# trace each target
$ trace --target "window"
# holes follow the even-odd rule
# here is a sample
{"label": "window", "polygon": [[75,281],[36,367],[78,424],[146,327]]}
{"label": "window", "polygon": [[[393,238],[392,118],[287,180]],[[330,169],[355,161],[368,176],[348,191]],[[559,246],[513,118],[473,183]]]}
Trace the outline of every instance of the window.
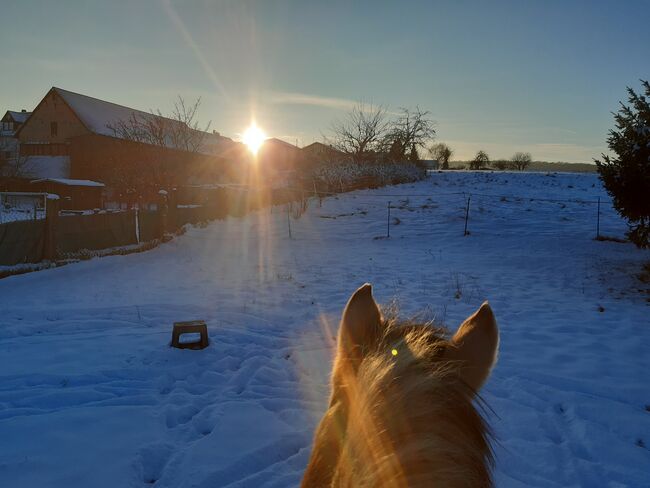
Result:
{"label": "window", "polygon": [[58,125],[56,121],[54,121],[50,123],[51,129],[51,136],[57,136],[58,134]]}

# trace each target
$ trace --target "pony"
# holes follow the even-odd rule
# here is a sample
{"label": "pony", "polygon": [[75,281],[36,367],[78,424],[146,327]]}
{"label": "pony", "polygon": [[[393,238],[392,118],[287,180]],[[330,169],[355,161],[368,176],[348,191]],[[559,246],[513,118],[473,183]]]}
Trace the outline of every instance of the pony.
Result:
{"label": "pony", "polygon": [[301,488],[426,487],[492,487],[493,459],[490,428],[476,408],[477,393],[488,377],[497,360],[499,332],[492,310],[487,302],[463,322],[450,339],[445,330],[432,325],[384,318],[373,297],[371,284],[365,284],[352,294],[343,312],[337,339],[337,351],[332,370],[329,406],[315,432],[312,452],[301,484]]}

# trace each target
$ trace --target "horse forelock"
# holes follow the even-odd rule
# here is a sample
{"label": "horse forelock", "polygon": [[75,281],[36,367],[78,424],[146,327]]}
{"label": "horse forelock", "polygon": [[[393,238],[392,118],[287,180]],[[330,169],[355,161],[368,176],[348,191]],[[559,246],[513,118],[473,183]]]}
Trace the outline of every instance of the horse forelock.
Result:
{"label": "horse forelock", "polygon": [[329,446],[323,456],[337,457],[323,462],[333,471],[320,478],[328,482],[322,486],[491,486],[492,454],[489,443],[490,431],[474,404],[475,393],[459,379],[458,371],[459,365],[444,359],[445,350],[450,346],[445,330],[428,324],[402,323],[389,319],[384,325],[382,335],[375,344],[367,345],[360,363],[351,368],[344,358],[337,358],[333,372],[333,391],[328,414],[330,423],[316,439],[314,450],[325,444]]}

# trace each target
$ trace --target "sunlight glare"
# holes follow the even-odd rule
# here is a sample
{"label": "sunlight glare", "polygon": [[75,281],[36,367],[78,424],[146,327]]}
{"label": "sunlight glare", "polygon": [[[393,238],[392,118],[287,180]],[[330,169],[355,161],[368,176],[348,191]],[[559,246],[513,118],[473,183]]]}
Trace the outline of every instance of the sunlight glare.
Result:
{"label": "sunlight glare", "polygon": [[246,130],[243,135],[243,141],[251,152],[256,155],[259,149],[264,142],[266,137],[263,131],[253,123]]}

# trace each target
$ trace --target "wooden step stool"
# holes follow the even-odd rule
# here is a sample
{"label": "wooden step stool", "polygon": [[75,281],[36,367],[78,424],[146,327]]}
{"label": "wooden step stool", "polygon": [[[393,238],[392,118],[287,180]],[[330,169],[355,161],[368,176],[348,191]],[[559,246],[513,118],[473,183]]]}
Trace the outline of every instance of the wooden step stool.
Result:
{"label": "wooden step stool", "polygon": [[[207,328],[205,321],[201,320],[195,320],[193,321],[175,322],[173,325],[173,330],[172,334],[171,347],[183,349],[203,349],[208,346],[209,342]],[[180,343],[180,336],[187,333],[199,333],[200,337],[199,341],[187,343]]]}

